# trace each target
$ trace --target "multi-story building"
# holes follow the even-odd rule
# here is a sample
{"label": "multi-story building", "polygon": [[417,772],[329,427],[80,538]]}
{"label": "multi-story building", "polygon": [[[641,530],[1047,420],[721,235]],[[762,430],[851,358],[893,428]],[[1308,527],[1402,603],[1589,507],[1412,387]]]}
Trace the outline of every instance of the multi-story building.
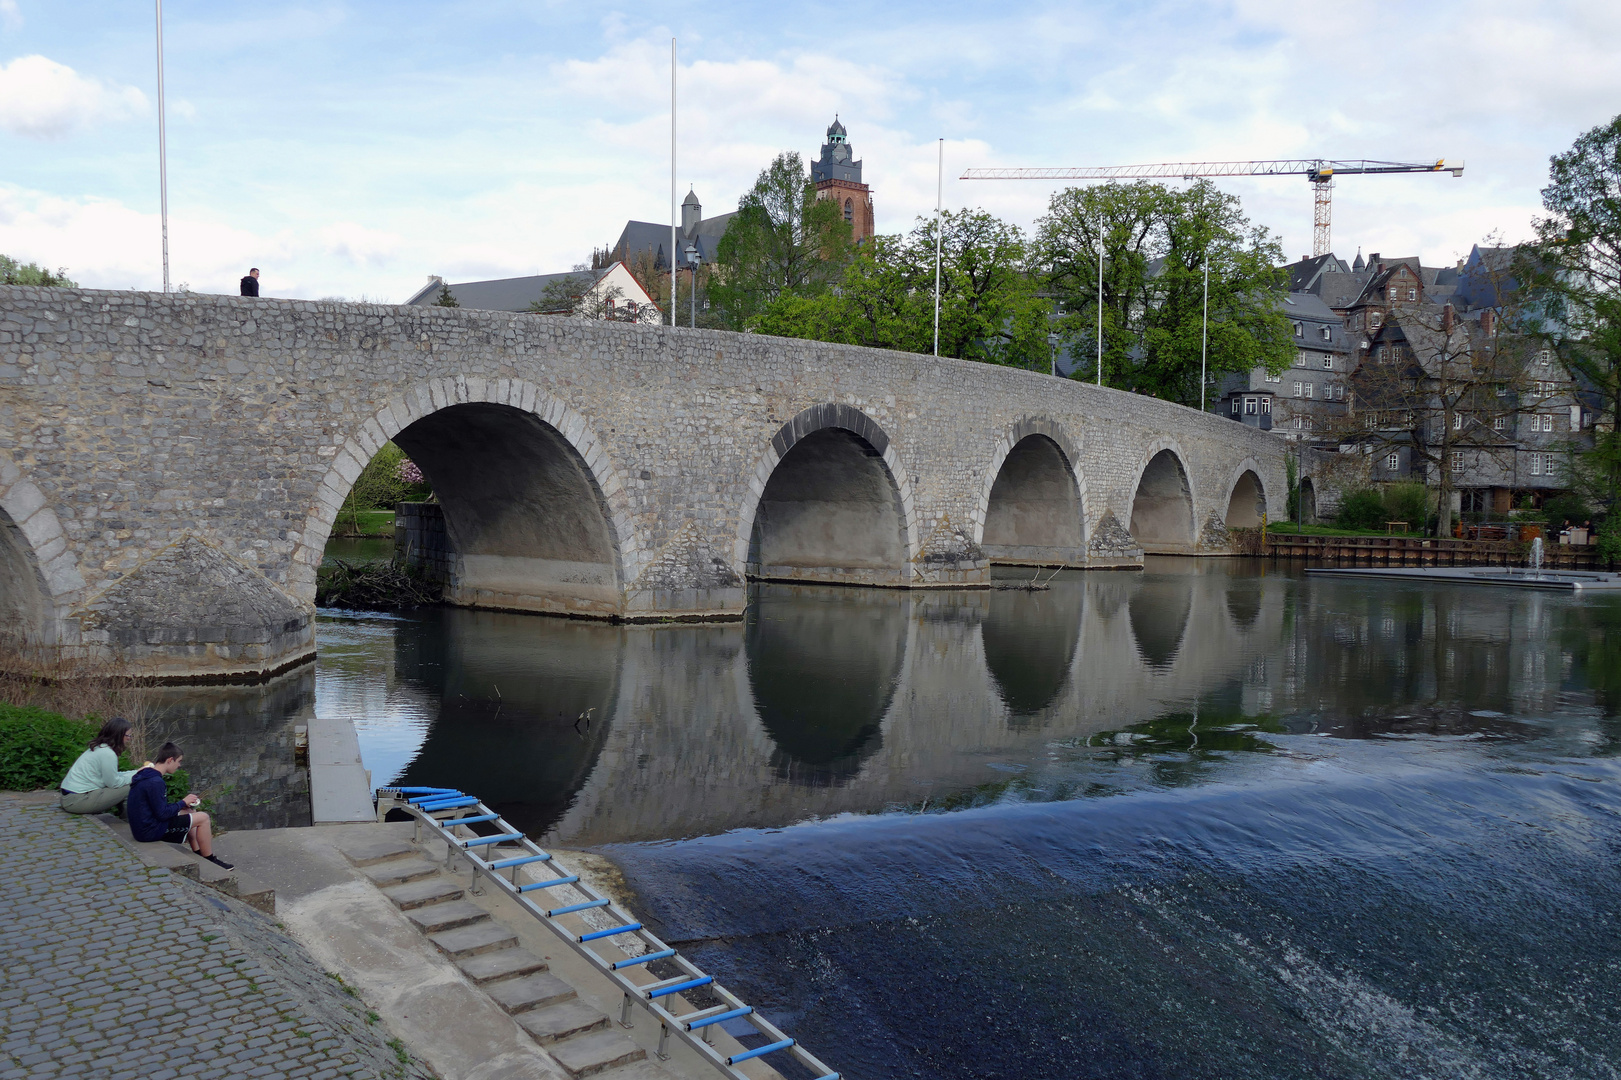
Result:
{"label": "multi-story building", "polygon": [[1249,425],[1278,432],[1291,440],[1314,438],[1314,433],[1329,429],[1328,419],[1345,413],[1352,353],[1343,320],[1317,296],[1304,291],[1287,293],[1284,303],[1295,347],[1294,365],[1275,375],[1260,367],[1242,375],[1227,376],[1219,387],[1218,412]]}
{"label": "multi-story building", "polygon": [[1276,376],[1260,369],[1224,380],[1217,410],[1234,420],[1273,431],[1333,456],[1357,454],[1367,467],[1353,470],[1376,481],[1418,480],[1439,488],[1443,469],[1458,511],[1499,513],[1567,486],[1563,465],[1569,450],[1590,444],[1597,411],[1552,352],[1502,329],[1500,312],[1513,305],[1512,249],[1477,247],[1451,268],[1426,267],[1415,257],[1361,256],[1349,264],[1330,254],[1289,265],[1290,291],[1284,301],[1296,344],[1295,366]]}
{"label": "multi-story building", "polygon": [[840,204],[845,222],[851,226],[853,239],[858,242],[873,235],[875,231],[874,209],[869,186],[862,182],[862,162],[853,158],[853,149],[847,140],[847,130],[837,118],[829,127],[818,159],[811,164],[811,176],[818,200],[830,199]]}

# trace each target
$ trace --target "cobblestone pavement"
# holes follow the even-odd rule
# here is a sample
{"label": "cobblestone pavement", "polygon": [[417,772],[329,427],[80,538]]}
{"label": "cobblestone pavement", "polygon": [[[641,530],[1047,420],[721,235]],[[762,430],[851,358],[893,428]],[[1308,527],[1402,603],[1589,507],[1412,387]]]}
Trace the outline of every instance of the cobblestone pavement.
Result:
{"label": "cobblestone pavement", "polygon": [[268,917],[161,870],[146,867],[96,821],[0,797],[0,1079],[54,1077],[160,1080],[176,1077],[399,1078],[432,1076],[424,1067],[408,1059],[352,992],[321,971]]}

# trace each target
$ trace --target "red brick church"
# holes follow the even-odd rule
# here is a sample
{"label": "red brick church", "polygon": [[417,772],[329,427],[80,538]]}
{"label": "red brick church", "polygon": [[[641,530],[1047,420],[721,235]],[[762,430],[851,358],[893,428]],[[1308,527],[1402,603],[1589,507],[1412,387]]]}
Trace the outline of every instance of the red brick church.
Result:
{"label": "red brick church", "polygon": [[827,130],[827,140],[821,148],[820,158],[811,164],[811,174],[819,199],[832,199],[842,204],[844,220],[851,225],[853,238],[859,242],[875,233],[874,212],[870,189],[862,180],[862,162],[854,159],[845,127],[836,119]]}

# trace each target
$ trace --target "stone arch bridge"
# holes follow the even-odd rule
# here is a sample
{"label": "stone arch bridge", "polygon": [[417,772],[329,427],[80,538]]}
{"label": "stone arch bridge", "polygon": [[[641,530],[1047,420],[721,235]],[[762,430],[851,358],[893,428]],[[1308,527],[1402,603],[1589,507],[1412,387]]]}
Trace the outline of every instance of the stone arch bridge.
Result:
{"label": "stone arch bridge", "polygon": [[447,597],[465,605],[630,620],[740,616],[748,577],[916,588],[983,586],[991,562],[1086,567],[1140,566],[1144,553],[1230,554],[1229,528],[1281,513],[1283,454],[1274,436],[1162,401],[1028,372],[947,359],[779,338],[480,311],[171,294],[0,287],[0,622],[8,645],[119,665],[159,678],[258,677],[313,657],[315,574],[341,502],[371,455],[393,439],[433,481],[449,540]]}

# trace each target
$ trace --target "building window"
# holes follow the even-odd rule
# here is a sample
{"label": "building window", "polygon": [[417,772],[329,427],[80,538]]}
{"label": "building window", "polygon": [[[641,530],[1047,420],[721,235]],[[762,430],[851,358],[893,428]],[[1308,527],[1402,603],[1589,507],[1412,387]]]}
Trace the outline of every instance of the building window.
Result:
{"label": "building window", "polygon": [[1307,399],[1314,397],[1314,384],[1308,382],[1304,384],[1304,395]]}
{"label": "building window", "polygon": [[1247,415],[1256,415],[1258,411],[1258,399],[1253,397],[1244,398],[1244,410]]}
{"label": "building window", "polygon": [[853,223],[853,202],[847,199],[844,205],[844,220],[848,223]]}
{"label": "building window", "polygon": [[1260,407],[1262,415],[1270,415],[1272,411],[1272,401],[1270,397],[1265,397],[1260,400]]}
{"label": "building window", "polygon": [[1330,370],[1333,368],[1333,359],[1331,354],[1325,354],[1322,358],[1322,368]]}
{"label": "building window", "polygon": [[1409,287],[1407,290],[1407,300],[1412,301],[1417,301],[1417,291],[1416,287]]}
{"label": "building window", "polygon": [[1303,327],[1301,322],[1293,322],[1292,327],[1294,336],[1299,337],[1303,335]]}
{"label": "building window", "polygon": [[1382,324],[1382,313],[1377,311],[1373,311],[1369,313],[1369,325],[1371,329],[1378,329]]}
{"label": "building window", "polygon": [[1302,397],[1303,392],[1302,390],[1303,384],[1297,380],[1293,385],[1293,396],[1297,398]]}
{"label": "building window", "polygon": [[1541,366],[1551,366],[1552,354],[1551,350],[1545,349],[1539,351],[1537,358],[1537,363]]}
{"label": "building window", "polygon": [[1462,472],[1464,465],[1464,456],[1462,452],[1452,452],[1450,456],[1450,467],[1452,472]]}
{"label": "building window", "polygon": [[1319,332],[1321,337],[1324,341],[1328,341],[1332,340],[1332,329],[1328,326],[1319,327]]}
{"label": "building window", "polygon": [[1541,452],[1534,452],[1529,455],[1529,473],[1534,476],[1539,476],[1543,474],[1544,456]]}
{"label": "building window", "polygon": [[1276,383],[1281,384],[1282,380],[1282,375],[1280,373],[1275,375],[1271,374],[1268,374],[1265,381],[1269,383]]}
{"label": "building window", "polygon": [[1307,354],[1303,352],[1299,352],[1296,357],[1295,366],[1299,367],[1303,367],[1307,366],[1308,360]]}
{"label": "building window", "polygon": [[1233,415],[1239,415],[1241,411],[1241,403],[1239,399],[1233,398],[1231,405],[1232,405],[1231,410]]}
{"label": "building window", "polygon": [[1543,414],[1540,419],[1540,430],[1544,432],[1552,432],[1554,429],[1554,414]]}
{"label": "building window", "polygon": [[1458,431],[1464,430],[1465,420],[1463,413],[1455,413],[1453,419],[1453,430]]}
{"label": "building window", "polygon": [[1504,431],[1507,427],[1507,417],[1499,416],[1493,419],[1493,429],[1496,431]]}
{"label": "building window", "polygon": [[1387,456],[1386,463],[1387,471],[1396,472],[1399,468],[1400,461],[1398,452],[1392,452]]}

